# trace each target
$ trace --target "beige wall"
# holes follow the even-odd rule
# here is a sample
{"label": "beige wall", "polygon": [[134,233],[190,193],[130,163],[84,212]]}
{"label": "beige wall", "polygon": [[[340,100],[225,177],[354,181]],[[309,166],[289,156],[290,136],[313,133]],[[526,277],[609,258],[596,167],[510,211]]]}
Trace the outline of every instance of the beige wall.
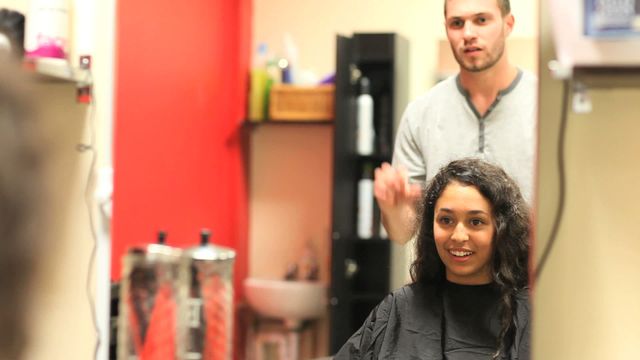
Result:
{"label": "beige wall", "polygon": [[[318,256],[321,282],[328,284],[330,276],[330,199],[332,195],[332,152],[328,151],[332,146],[332,125],[285,125],[272,124],[254,127],[251,131],[250,175],[249,238],[249,277],[282,279],[288,264],[298,263],[306,245],[311,243]],[[320,334],[315,345],[316,355],[325,355],[328,347],[328,321],[326,317],[319,321],[318,328],[314,333]],[[300,354],[309,356],[308,347],[303,347]],[[303,335],[304,343],[308,343],[307,335]]]}
{"label": "beige wall", "polygon": [[332,146],[331,125],[262,125],[251,129],[251,160],[250,174],[251,178],[250,197],[250,276],[257,276],[273,278],[282,278],[288,264],[298,262],[306,244],[311,242],[318,254],[320,262],[320,278],[327,283],[330,275],[330,249],[328,241],[330,237],[330,225],[328,200],[332,195],[332,188],[326,185],[332,181],[332,154],[328,151],[317,152],[317,149],[326,149]]}
{"label": "beige wall", "polygon": [[[639,142],[640,87],[632,88],[616,87],[620,82],[611,76],[605,76],[603,80],[612,88],[592,89],[593,113],[585,115],[569,114],[566,138],[566,161],[567,187],[565,212],[555,246],[540,280],[535,289],[533,348],[535,359],[634,359],[638,357],[637,341],[640,337],[640,282],[636,281],[640,274],[640,236],[637,232],[637,216],[640,212],[640,189],[633,185],[640,183]],[[557,141],[561,104],[561,83],[552,79],[544,68],[541,73],[539,184],[536,252],[538,259],[550,233],[558,197],[557,156]],[[542,16],[541,39],[541,65],[554,58],[549,16]],[[640,76],[636,75],[635,83],[640,84]],[[546,2],[542,2],[545,12],[547,8]]]}
{"label": "beige wall", "polygon": [[[76,144],[90,142],[91,122],[95,128],[98,154],[97,162],[99,166],[110,166],[111,162],[112,64],[111,58],[113,45],[110,30],[112,26],[114,1],[83,2],[80,11],[76,5],[79,0],[70,0],[70,51],[72,61],[77,65],[77,55],[89,52],[93,57],[93,72],[95,108],[92,114],[88,105],[78,104],[75,99],[75,85],[70,83],[38,81],[35,86],[34,97],[42,103],[44,111],[43,128],[47,135],[49,151],[47,161],[47,185],[52,193],[50,225],[41,231],[45,253],[39,275],[36,280],[31,317],[31,341],[25,359],[82,360],[93,358],[94,347],[96,338],[92,323],[92,316],[86,291],[90,256],[93,244],[84,194],[90,163],[91,153],[80,154],[76,150]],[[28,13],[29,0],[0,0],[0,6]],[[96,283],[89,284],[90,292],[95,292]],[[84,26],[81,34],[73,29]]]}
{"label": "beige wall", "polygon": [[90,156],[89,152],[80,156],[75,150],[76,144],[87,139],[86,106],[75,103],[75,85],[66,83],[38,83],[35,95],[43,101],[46,114],[43,120],[43,126],[48,135],[50,151],[47,157],[47,184],[54,198],[50,206],[50,225],[41,231],[44,252],[39,275],[36,282],[31,315],[31,343],[25,359],[91,359],[95,339],[91,319],[91,313],[86,292],[86,285],[92,240],[88,224],[88,216],[83,197]]}

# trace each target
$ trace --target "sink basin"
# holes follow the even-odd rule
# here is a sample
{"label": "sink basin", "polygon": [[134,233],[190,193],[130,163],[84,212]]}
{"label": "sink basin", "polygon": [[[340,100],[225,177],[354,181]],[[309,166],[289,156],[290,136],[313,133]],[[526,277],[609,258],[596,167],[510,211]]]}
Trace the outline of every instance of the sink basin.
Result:
{"label": "sink basin", "polygon": [[327,300],[327,286],[317,282],[273,280],[253,278],[249,278],[244,281],[245,296],[252,309],[262,316],[283,319],[286,325],[292,327],[296,327],[303,320],[313,319],[322,316],[326,310]]}

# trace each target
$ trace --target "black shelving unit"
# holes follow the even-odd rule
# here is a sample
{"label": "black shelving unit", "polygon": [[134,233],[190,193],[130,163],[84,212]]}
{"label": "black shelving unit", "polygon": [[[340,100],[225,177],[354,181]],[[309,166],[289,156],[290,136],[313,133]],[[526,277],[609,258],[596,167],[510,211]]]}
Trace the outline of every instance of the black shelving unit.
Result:
{"label": "black shelving unit", "polygon": [[[373,169],[383,162],[390,162],[395,134],[395,127],[407,102],[408,76],[408,42],[400,36],[392,33],[356,33],[351,37],[337,36],[334,154],[333,204],[332,223],[332,266],[331,299],[330,351],[333,355],[361,325],[373,308],[389,293],[391,284],[392,246],[389,240],[380,237],[378,232],[374,231],[374,238],[362,239],[357,237],[357,187],[365,168]],[[357,84],[360,76],[366,76],[371,82],[370,92],[374,102],[374,126],[376,135],[373,154],[365,156],[356,154],[356,101],[359,91]],[[379,228],[379,212],[376,208],[374,228]]]}

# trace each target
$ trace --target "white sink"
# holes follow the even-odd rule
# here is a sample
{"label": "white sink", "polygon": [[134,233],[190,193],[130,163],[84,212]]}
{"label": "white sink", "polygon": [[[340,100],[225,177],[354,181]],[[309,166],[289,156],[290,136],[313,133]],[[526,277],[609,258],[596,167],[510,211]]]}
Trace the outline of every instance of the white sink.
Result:
{"label": "white sink", "polygon": [[244,281],[245,296],[252,309],[262,316],[274,318],[283,319],[288,327],[297,327],[301,321],[318,318],[324,314],[326,310],[327,300],[327,286],[317,282],[273,280],[253,278],[249,278]]}

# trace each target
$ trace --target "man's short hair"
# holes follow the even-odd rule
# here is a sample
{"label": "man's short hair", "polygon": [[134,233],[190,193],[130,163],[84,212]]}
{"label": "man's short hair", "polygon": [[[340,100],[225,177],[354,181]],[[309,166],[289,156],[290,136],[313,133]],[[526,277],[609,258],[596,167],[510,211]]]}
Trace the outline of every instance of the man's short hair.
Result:
{"label": "man's short hair", "polygon": [[497,0],[498,5],[501,11],[502,16],[505,16],[511,13],[510,2],[510,0]]}
{"label": "man's short hair", "polygon": [[[511,13],[510,2],[510,0],[496,0],[499,8],[503,17]],[[448,0],[445,0],[444,3],[445,8],[444,11],[446,17],[446,5]]]}

